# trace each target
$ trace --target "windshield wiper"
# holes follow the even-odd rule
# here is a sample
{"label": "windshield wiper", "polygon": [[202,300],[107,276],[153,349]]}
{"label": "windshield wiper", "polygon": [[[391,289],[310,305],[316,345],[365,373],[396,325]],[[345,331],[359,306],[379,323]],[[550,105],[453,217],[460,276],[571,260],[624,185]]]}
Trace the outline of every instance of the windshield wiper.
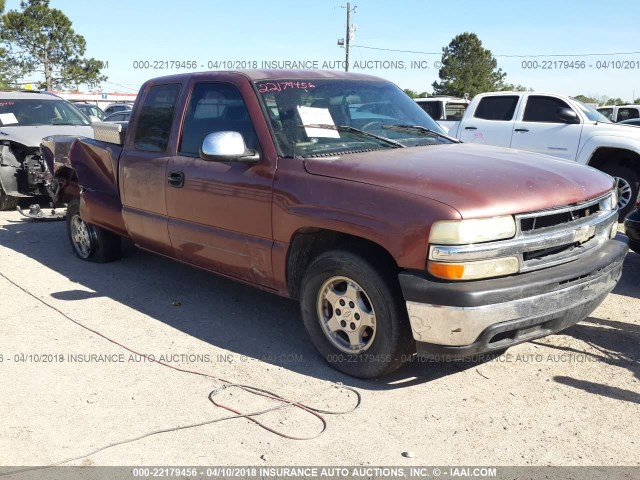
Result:
{"label": "windshield wiper", "polygon": [[398,142],[391,139],[362,130],[351,126],[343,125],[317,124],[311,124],[309,125],[301,125],[301,127],[306,128],[313,128],[335,130],[340,132],[344,131],[345,132],[354,133],[359,135],[368,137],[376,139],[384,142],[397,148],[405,148],[406,146]]}
{"label": "windshield wiper", "polygon": [[385,129],[395,130],[402,131],[416,131],[432,135],[449,140],[455,143],[463,143],[455,138],[449,136],[419,125],[383,125],[382,128]]}

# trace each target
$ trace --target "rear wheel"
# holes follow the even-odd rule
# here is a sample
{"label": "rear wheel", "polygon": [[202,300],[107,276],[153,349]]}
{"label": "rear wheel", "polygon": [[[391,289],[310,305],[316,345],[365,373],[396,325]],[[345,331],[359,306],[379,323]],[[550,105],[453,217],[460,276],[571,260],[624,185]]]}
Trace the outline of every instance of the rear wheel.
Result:
{"label": "rear wheel", "polygon": [[315,347],[331,366],[347,374],[361,378],[371,378],[386,375],[394,371],[410,358],[415,348],[402,295],[396,279],[373,267],[371,263],[357,255],[346,251],[331,251],[320,255],[311,263],[303,280],[301,292],[301,305],[303,321]]}
{"label": "rear wheel", "polygon": [[616,182],[618,193],[619,221],[623,221],[627,214],[629,214],[634,207],[637,200],[639,191],[640,177],[636,171],[620,164],[615,164],[603,167],[602,171],[616,178]]}
{"label": "rear wheel", "polygon": [[84,260],[100,263],[104,263],[119,259],[121,256],[121,241],[120,237],[113,233],[94,225],[84,222],[80,215],[78,200],[74,200],[68,205],[66,218],[68,235],[74,252],[78,257]]}
{"label": "rear wheel", "polygon": [[19,199],[20,198],[8,195],[4,190],[0,184],[0,210],[3,211],[10,210],[14,210],[18,205]]}

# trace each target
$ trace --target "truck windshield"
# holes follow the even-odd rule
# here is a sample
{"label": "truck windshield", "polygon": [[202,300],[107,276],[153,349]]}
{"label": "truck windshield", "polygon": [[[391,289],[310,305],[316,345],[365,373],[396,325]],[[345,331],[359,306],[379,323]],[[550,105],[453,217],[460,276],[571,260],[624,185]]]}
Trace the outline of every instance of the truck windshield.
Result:
{"label": "truck windshield", "polygon": [[0,98],[0,126],[5,127],[37,126],[48,125],[90,125],[89,120],[74,107],[64,100],[48,99],[4,99]]}
{"label": "truck windshield", "polygon": [[[437,123],[433,120],[411,99],[395,85],[382,81],[331,79],[304,80],[296,79],[264,80],[255,83],[261,101],[266,112],[281,154],[290,157],[308,157],[343,154],[379,149],[452,143]],[[405,128],[409,126],[421,128]]]}

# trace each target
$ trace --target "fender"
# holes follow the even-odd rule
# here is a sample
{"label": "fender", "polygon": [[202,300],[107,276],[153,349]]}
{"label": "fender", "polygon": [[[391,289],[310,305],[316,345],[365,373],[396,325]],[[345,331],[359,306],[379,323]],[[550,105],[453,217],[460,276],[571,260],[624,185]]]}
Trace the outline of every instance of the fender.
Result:
{"label": "fender", "polygon": [[[388,252],[400,267],[412,269],[423,269],[426,263],[430,226],[437,220],[458,220],[462,218],[461,214],[451,206],[431,198],[360,182],[309,174],[299,160],[279,159],[280,173],[274,182],[273,211],[273,236],[276,243],[276,255],[285,253],[296,233],[310,228],[314,228],[358,237],[380,246]],[[274,270],[282,274],[286,270],[284,258],[274,259]]]}
{"label": "fender", "polygon": [[[640,155],[640,138],[637,138],[612,134],[608,132],[604,133],[600,135],[592,135],[582,146],[576,160],[579,164],[589,165],[596,151],[600,148],[614,148],[631,151]],[[633,127],[621,127],[630,129]]]}

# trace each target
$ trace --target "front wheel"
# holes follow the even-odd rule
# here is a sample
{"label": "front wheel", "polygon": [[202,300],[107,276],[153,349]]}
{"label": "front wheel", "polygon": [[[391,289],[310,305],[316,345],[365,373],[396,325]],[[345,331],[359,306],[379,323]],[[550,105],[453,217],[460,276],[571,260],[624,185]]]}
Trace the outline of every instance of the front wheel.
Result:
{"label": "front wheel", "polygon": [[362,378],[372,378],[390,374],[410,358],[415,348],[403,299],[397,280],[392,275],[385,275],[360,256],[346,251],[331,251],[320,255],[311,263],[303,280],[301,292],[301,305],[303,321],[315,347],[331,366],[351,376]]}
{"label": "front wheel", "polygon": [[120,237],[113,233],[94,225],[84,222],[80,215],[79,200],[74,200],[68,205],[66,219],[68,235],[74,253],[80,258],[84,260],[100,263],[104,263],[116,260],[121,257],[121,241]]}

